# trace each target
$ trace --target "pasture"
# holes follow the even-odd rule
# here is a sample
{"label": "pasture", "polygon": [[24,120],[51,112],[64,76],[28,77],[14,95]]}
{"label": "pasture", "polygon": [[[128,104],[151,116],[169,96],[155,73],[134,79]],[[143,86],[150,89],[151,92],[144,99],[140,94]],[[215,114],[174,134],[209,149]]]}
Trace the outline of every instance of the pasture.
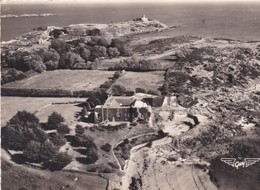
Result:
{"label": "pasture", "polygon": [[113,77],[114,72],[112,71],[89,70],[57,70],[53,71],[47,71],[35,76],[11,83],[9,83],[3,86],[5,88],[28,89],[57,89],[75,91],[83,90],[87,91],[91,91],[95,88],[97,88],[111,77]]}
{"label": "pasture", "polygon": [[[75,117],[74,118],[75,113],[81,111],[80,107],[76,106],[78,102],[82,102],[86,100],[85,98],[43,98],[21,97],[12,97],[5,96],[1,97],[1,126],[5,126],[8,120],[10,120],[18,111],[22,111],[25,110],[36,114],[37,117],[39,117],[41,122],[46,122],[47,120],[48,115],[49,115],[54,111],[58,112],[58,113],[62,114],[68,124],[74,121]],[[60,103],[65,103],[63,104]]]}
{"label": "pasture", "polygon": [[[124,73],[123,73],[121,77],[119,77],[113,85],[121,85],[125,87],[127,91],[135,91],[136,88],[142,88],[146,90],[147,91],[151,90],[153,91],[157,91],[158,93],[158,88],[162,86],[163,86],[164,80],[164,71],[143,72],[132,72],[128,71]],[[110,92],[111,92],[111,88],[107,91]]]}

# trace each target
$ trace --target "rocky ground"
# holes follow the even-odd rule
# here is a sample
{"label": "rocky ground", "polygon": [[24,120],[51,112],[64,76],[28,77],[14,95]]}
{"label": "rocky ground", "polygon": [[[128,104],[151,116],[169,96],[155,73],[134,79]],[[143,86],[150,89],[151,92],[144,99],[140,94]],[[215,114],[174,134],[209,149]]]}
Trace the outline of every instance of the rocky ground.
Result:
{"label": "rocky ground", "polygon": [[[145,56],[149,59],[172,62],[171,68],[166,71],[163,89],[164,93],[176,96],[176,103],[166,107],[154,109],[154,125],[161,128],[171,136],[171,142],[166,141],[150,148],[145,147],[132,150],[130,159],[126,168],[126,175],[123,179],[124,184],[131,184],[124,189],[233,189],[255,189],[257,183],[256,178],[259,174],[259,163],[249,169],[242,168],[238,171],[220,161],[220,157],[259,157],[259,144],[260,140],[259,135],[260,102],[259,96],[260,84],[260,46],[260,42],[248,43],[224,39],[210,39],[186,37],[175,37],[150,41],[142,39],[138,42],[147,41],[143,46],[134,42],[133,47],[137,53],[143,54],[146,48]],[[242,176],[246,173],[249,177],[241,183]],[[164,47],[160,48],[163,43]]]}

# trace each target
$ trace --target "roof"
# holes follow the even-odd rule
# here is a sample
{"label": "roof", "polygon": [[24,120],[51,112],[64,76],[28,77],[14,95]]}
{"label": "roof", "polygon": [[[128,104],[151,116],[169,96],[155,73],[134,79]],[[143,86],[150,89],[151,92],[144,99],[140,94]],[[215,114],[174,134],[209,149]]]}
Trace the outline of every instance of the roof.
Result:
{"label": "roof", "polygon": [[130,106],[135,100],[134,98],[130,97],[109,97],[104,105],[104,106],[109,107],[115,107]]}

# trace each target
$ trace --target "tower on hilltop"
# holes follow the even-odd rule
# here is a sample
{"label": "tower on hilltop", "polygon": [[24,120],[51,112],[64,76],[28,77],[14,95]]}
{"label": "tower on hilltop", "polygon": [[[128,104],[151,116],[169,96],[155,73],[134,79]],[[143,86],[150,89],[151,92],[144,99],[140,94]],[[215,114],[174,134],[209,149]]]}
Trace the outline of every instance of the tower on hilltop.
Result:
{"label": "tower on hilltop", "polygon": [[143,22],[147,22],[148,21],[148,17],[147,19],[144,13],[143,16],[141,19]]}

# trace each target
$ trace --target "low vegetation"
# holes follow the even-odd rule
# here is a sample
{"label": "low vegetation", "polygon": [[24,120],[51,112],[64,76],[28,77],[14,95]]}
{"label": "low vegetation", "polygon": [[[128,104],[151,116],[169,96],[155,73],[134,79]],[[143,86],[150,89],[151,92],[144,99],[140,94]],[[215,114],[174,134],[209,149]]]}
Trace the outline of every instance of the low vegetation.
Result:
{"label": "low vegetation", "polygon": [[134,57],[132,57],[130,58],[119,61],[121,62],[117,64],[116,65],[108,69],[111,70],[124,70],[129,71],[142,72],[155,71],[159,70],[163,70],[162,66],[159,62],[151,60],[138,59]]}

